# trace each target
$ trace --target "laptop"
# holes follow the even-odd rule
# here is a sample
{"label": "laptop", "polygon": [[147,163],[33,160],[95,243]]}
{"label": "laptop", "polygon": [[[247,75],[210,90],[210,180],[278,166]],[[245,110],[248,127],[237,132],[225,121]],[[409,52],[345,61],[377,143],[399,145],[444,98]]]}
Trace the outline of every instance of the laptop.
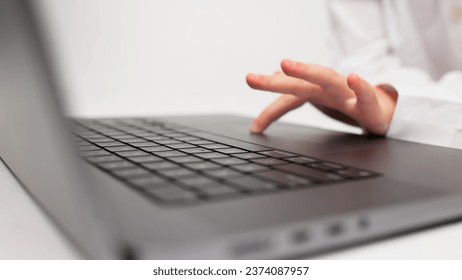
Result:
{"label": "laptop", "polygon": [[448,222],[462,217],[461,181],[462,151],[388,139],[354,135],[283,123],[276,124],[264,135],[249,135],[247,128],[251,120],[240,116],[220,115],[90,119],[70,119],[63,117],[58,99],[59,81],[46,40],[36,3],[26,0],[1,0],[0,23],[0,156],[22,185],[86,258],[107,259],[234,259],[293,258],[312,255]]}

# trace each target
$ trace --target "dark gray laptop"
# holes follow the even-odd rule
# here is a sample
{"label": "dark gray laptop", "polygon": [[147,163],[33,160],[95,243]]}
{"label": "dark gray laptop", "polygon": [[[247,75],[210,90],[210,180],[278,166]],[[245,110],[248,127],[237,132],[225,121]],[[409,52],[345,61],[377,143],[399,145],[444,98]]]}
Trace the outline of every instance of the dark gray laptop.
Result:
{"label": "dark gray laptop", "polygon": [[0,155],[16,177],[82,253],[85,258],[205,258],[209,259],[288,258],[305,256],[435,225],[462,217],[461,181],[462,151],[379,138],[346,134],[287,124],[276,124],[264,135],[252,135],[248,133],[249,118],[225,115],[68,120],[62,117],[57,99],[58,85],[57,78],[40,23],[40,14],[33,0],[0,0]]}

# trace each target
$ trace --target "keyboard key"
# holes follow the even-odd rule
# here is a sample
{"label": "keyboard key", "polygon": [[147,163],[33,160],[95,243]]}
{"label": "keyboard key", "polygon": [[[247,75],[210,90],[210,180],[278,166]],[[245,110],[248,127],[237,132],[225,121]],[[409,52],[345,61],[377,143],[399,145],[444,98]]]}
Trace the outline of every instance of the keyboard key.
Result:
{"label": "keyboard key", "polygon": [[264,165],[269,166],[277,165],[288,164],[287,162],[279,159],[271,158],[263,158],[261,159],[253,159],[251,160],[252,162]]}
{"label": "keyboard key", "polygon": [[141,142],[133,143],[129,143],[133,146],[138,147],[155,147],[159,146],[158,144],[151,142],[145,141],[147,142]]}
{"label": "keyboard key", "polygon": [[117,155],[124,157],[131,157],[144,156],[148,156],[149,154],[145,152],[138,150],[134,150],[136,151],[128,151],[116,152]]}
{"label": "keyboard key", "polygon": [[248,163],[247,161],[241,159],[229,157],[226,158],[212,159],[212,161],[223,165],[236,165]]}
{"label": "keyboard key", "polygon": [[114,152],[131,151],[135,151],[136,149],[130,146],[118,146],[114,147],[106,147],[107,150]]}
{"label": "keyboard key", "polygon": [[204,145],[199,145],[202,147],[208,149],[213,149],[211,150],[219,149],[223,149],[230,148],[230,147],[225,145],[219,144],[208,144]]}
{"label": "keyboard key", "polygon": [[119,131],[111,130],[106,130],[104,133],[105,135],[110,136],[113,138],[117,137],[118,136],[125,135],[125,133]]}
{"label": "keyboard key", "polygon": [[218,182],[203,176],[195,176],[193,177],[185,178],[181,178],[177,181],[179,182],[187,187],[199,189],[212,187],[217,186]]}
{"label": "keyboard key", "polygon": [[277,185],[274,183],[248,176],[247,177],[243,177],[229,180],[227,182],[237,186],[240,189],[247,192],[274,191],[279,189]]}
{"label": "keyboard key", "polygon": [[[176,127],[175,129],[180,132],[187,134],[191,133],[192,132],[196,132],[199,130],[188,127]],[[176,139],[182,140],[181,138],[182,137]],[[187,137],[191,137],[189,136],[184,136]]]}
{"label": "keyboard key", "polygon": [[180,165],[175,164],[171,162],[165,161],[161,161],[163,162],[144,163],[141,165],[146,168],[154,171],[161,170],[171,169],[180,168]]}
{"label": "keyboard key", "polygon": [[271,151],[264,151],[259,153],[270,157],[277,158],[283,158],[294,157],[297,155],[287,152],[278,150],[275,150]]}
{"label": "keyboard key", "polygon": [[286,165],[280,165],[276,166],[277,169],[298,175],[304,177],[310,178],[316,181],[322,182],[329,181],[333,181],[342,179],[342,177],[336,174],[324,172],[308,167],[298,165],[294,164],[290,164]]}
{"label": "keyboard key", "polygon": [[191,144],[196,145],[200,145],[198,146],[202,145],[213,144],[214,142],[206,140],[204,140],[196,138],[197,139],[199,140],[181,140]]}
{"label": "keyboard key", "polygon": [[234,148],[228,148],[226,149],[217,149],[214,151],[219,152],[225,154],[232,154],[240,153],[244,153],[248,152],[240,149]]}
{"label": "keyboard key", "polygon": [[225,179],[230,178],[243,176],[243,174],[234,170],[227,168],[224,168],[220,169],[208,170],[204,171],[204,174],[206,174],[217,179]]}
{"label": "keyboard key", "polygon": [[129,160],[136,163],[142,163],[155,162],[162,161],[162,159],[158,157],[150,155],[147,156],[131,157],[130,156]]}
{"label": "keyboard key", "polygon": [[179,144],[171,144],[165,145],[168,147],[174,149],[183,149],[192,148],[196,148],[196,146],[189,144],[185,143],[181,143]]}
{"label": "keyboard key", "polygon": [[176,132],[172,132],[170,133],[164,133],[164,135],[172,138],[180,140],[177,138],[179,137],[187,137],[186,135],[181,133]]}
{"label": "keyboard key", "polygon": [[144,133],[146,131],[144,130],[136,127],[132,127],[128,125],[129,126],[120,126],[117,128],[127,133],[135,135],[140,133]]}
{"label": "keyboard key", "polygon": [[115,139],[121,140],[124,139],[133,139],[134,137],[133,135],[127,134],[123,134],[121,135],[111,136]]}
{"label": "keyboard key", "polygon": [[321,170],[325,171],[329,171],[338,170],[345,168],[344,166],[336,164],[329,163],[323,162],[319,163],[316,163],[310,164],[310,167]]}
{"label": "keyboard key", "polygon": [[99,146],[104,147],[110,147],[119,146],[123,146],[125,145],[121,142],[117,141],[112,141],[110,142],[106,142],[98,143]]}
{"label": "keyboard key", "polygon": [[165,137],[164,134],[167,134],[171,132],[171,130],[166,130],[162,128],[158,128],[158,127],[154,129],[152,129],[150,130],[162,136],[163,137]]}
{"label": "keyboard key", "polygon": [[107,170],[113,170],[120,169],[131,168],[136,167],[136,165],[130,162],[126,161],[117,161],[115,162],[101,163],[97,165],[100,167]]}
{"label": "keyboard key", "polygon": [[202,148],[191,148],[187,149],[181,149],[180,151],[190,154],[206,153],[211,152],[210,150]]}
{"label": "keyboard key", "polygon": [[151,194],[158,199],[168,202],[183,201],[192,201],[197,199],[197,196],[193,192],[186,190],[174,185],[170,185],[172,186],[167,187],[152,189],[148,189],[147,192]]}
{"label": "keyboard key", "polygon": [[154,141],[155,143],[163,145],[172,144],[181,144],[182,142],[177,140],[171,139],[168,139],[164,140],[160,140]]}
{"label": "keyboard key", "polygon": [[196,137],[190,136],[186,136],[177,138],[179,140],[190,143],[190,142],[197,141],[204,141],[201,139]]}
{"label": "keyboard key", "polygon": [[269,170],[269,168],[258,164],[251,163],[249,164],[244,164],[232,166],[232,168],[237,170],[243,172],[251,173],[264,171]]}
{"label": "keyboard key", "polygon": [[217,164],[210,162],[198,162],[196,163],[186,164],[185,166],[191,169],[198,170],[198,171],[214,169],[221,168],[221,166]]}
{"label": "keyboard key", "polygon": [[175,179],[194,176],[198,174],[197,173],[188,169],[184,168],[179,168],[175,169],[170,169],[162,170],[158,170],[156,171],[163,175],[170,178]]}
{"label": "keyboard key", "polygon": [[265,158],[266,156],[260,154],[254,153],[243,153],[241,154],[237,154],[233,155],[233,156],[243,159],[252,159],[261,158]]}
{"label": "keyboard key", "polygon": [[157,136],[157,134],[151,132],[147,132],[143,131],[144,132],[132,133],[132,134],[138,137],[144,138],[149,137]]}
{"label": "keyboard key", "polygon": [[292,158],[285,158],[285,160],[293,162],[302,164],[306,164],[310,163],[319,162],[319,160],[313,158],[307,157],[294,157]]}
{"label": "keyboard key", "polygon": [[272,170],[270,171],[262,172],[255,175],[263,179],[267,179],[280,185],[292,188],[297,187],[304,186],[308,186],[313,184],[313,182],[309,179],[290,174],[281,172],[279,171]]}
{"label": "keyboard key", "polygon": [[154,175],[149,175],[149,176],[134,178],[128,179],[129,183],[133,185],[142,189],[152,189],[157,188],[168,187],[170,184],[164,178]]}
{"label": "keyboard key", "polygon": [[111,162],[114,161],[122,161],[122,158],[113,155],[110,155],[106,156],[98,156],[86,158],[89,161],[95,163]]}
{"label": "keyboard key", "polygon": [[114,139],[106,137],[101,137],[103,138],[91,139],[88,140],[97,144],[99,144],[105,142],[113,142],[114,140]]}
{"label": "keyboard key", "polygon": [[152,141],[156,141],[169,140],[169,138],[164,136],[151,136],[147,137],[144,137],[144,138]]}
{"label": "keyboard key", "polygon": [[154,152],[152,153],[155,154],[157,156],[166,158],[175,157],[184,156],[187,154],[178,151],[174,151],[174,150],[172,151]]}
{"label": "keyboard key", "polygon": [[231,146],[245,150],[255,152],[259,152],[263,151],[272,150],[271,148],[266,147],[251,143],[238,140],[205,132],[196,132],[190,134],[192,135],[203,138],[204,139],[213,141],[218,142],[222,144]]}
{"label": "keyboard key", "polygon": [[122,178],[127,178],[138,177],[148,175],[151,173],[149,171],[141,168],[130,168],[128,169],[112,170],[111,172],[115,175]]}
{"label": "keyboard key", "polygon": [[175,162],[177,163],[181,163],[183,164],[188,163],[201,162],[205,161],[197,157],[193,156],[178,156],[180,157],[175,157],[169,158],[170,160]]}
{"label": "keyboard key", "polygon": [[141,149],[147,152],[159,152],[168,151],[172,151],[172,149],[166,147],[160,146],[156,146],[158,147],[142,147]]}
{"label": "keyboard key", "polygon": [[229,157],[226,155],[214,152],[211,153],[202,153],[195,155],[197,156],[204,159],[211,159],[224,158]]}
{"label": "keyboard key", "polygon": [[127,143],[134,143],[145,142],[146,140],[142,138],[129,138],[125,139],[118,139],[122,142]]}

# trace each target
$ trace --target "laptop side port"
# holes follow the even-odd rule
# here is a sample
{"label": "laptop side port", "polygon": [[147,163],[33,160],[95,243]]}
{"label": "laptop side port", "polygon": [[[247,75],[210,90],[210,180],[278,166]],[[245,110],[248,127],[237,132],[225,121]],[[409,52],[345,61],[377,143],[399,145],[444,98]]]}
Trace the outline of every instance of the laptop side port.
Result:
{"label": "laptop side port", "polygon": [[360,216],[357,221],[357,225],[358,229],[363,231],[369,229],[370,227],[370,220],[365,216]]}
{"label": "laptop side port", "polygon": [[293,245],[301,245],[306,243],[310,241],[310,236],[309,232],[305,229],[296,229],[298,230],[293,231],[290,236],[290,239]]}
{"label": "laptop side port", "polygon": [[346,229],[344,224],[340,222],[330,223],[326,228],[326,234],[330,237],[336,237],[342,235],[345,231]]}

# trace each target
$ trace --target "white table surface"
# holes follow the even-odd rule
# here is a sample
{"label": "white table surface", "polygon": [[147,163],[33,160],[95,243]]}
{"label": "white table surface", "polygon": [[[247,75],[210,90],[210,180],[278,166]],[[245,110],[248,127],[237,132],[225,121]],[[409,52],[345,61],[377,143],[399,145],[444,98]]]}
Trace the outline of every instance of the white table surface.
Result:
{"label": "white table surface", "polygon": [[[60,231],[54,225],[12,175],[2,161],[0,164],[0,259],[72,259],[79,258],[78,254]],[[462,259],[462,222],[448,225],[373,243],[321,256],[322,259],[446,259]]]}

